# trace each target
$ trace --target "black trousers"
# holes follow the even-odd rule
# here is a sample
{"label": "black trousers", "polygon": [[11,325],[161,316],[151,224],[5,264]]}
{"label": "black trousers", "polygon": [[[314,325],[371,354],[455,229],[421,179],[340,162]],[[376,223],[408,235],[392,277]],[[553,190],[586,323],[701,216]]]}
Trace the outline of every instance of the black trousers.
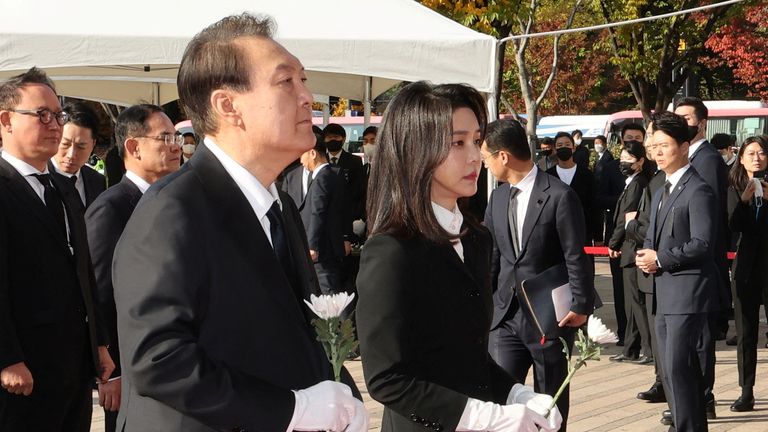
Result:
{"label": "black trousers", "polygon": [[739,386],[744,387],[753,387],[755,382],[759,325],[759,311],[761,303],[766,304],[766,283],[760,278],[752,278],[748,281],[736,281],[733,298],[734,304],[734,311],[737,333],[737,352],[739,379]]}
{"label": "black trousers", "polygon": [[[547,340],[544,345],[540,345],[540,336],[534,328],[523,311],[518,310],[517,299],[512,299],[513,303],[510,307],[504,320],[497,328],[492,330],[489,336],[489,351],[493,359],[506,371],[519,382],[525,382],[529,370],[533,365],[534,383],[534,388],[536,392],[548,394],[554,396],[568,374],[568,360],[562,351],[563,347],[559,339]],[[560,432],[566,431],[569,408],[569,388],[566,388],[556,404],[562,416],[563,420]],[[572,352],[575,333],[574,329],[568,329],[564,339],[568,345],[568,352]]]}
{"label": "black trousers", "polygon": [[641,353],[650,356],[652,355],[651,340],[651,335],[652,331],[647,316],[645,294],[640,292],[639,288],[637,268],[633,265],[623,269],[623,279],[625,310],[628,318],[625,336],[625,341],[624,354],[628,356],[635,356]]}
{"label": "black trousers", "polygon": [[708,328],[708,320],[706,312],[697,314],[667,315],[657,314],[655,322],[658,340],[660,360],[663,364],[666,396],[673,416],[676,432],[699,432],[707,430],[707,421],[705,411],[703,375],[697,351],[705,329]]}
{"label": "black trousers", "polygon": [[341,261],[329,260],[330,261],[315,262],[314,266],[318,279],[318,281],[322,294],[336,294],[344,291],[342,285],[342,270]]}
{"label": "black trousers", "polygon": [[[626,341],[626,335],[629,315],[626,310],[626,306],[625,291],[623,279],[623,270],[620,264],[620,258],[609,259],[610,270],[611,274],[614,300],[614,307],[617,323],[617,334],[621,339]],[[625,347],[627,346],[625,342]]]}
{"label": "black trousers", "polygon": [[[655,359],[654,366],[655,380],[654,384],[664,385],[662,362],[660,359],[658,344],[658,339],[655,332],[655,311],[653,307],[654,296],[653,293],[641,293],[645,296],[646,313],[647,319],[651,333],[651,346],[653,355]],[[637,269],[639,277],[640,269]]]}

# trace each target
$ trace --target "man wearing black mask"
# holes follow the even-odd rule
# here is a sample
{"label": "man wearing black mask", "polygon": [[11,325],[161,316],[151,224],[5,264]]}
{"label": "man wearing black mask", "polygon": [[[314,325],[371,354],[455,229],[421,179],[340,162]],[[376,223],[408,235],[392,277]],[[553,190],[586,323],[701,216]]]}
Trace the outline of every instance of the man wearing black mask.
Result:
{"label": "man wearing black mask", "polygon": [[571,187],[577,195],[582,206],[585,223],[585,244],[591,246],[594,237],[595,229],[593,206],[594,177],[588,169],[576,164],[573,157],[575,144],[571,135],[566,132],[558,132],[555,137],[555,152],[557,159],[557,165],[547,170],[547,173],[556,177]]}
{"label": "man wearing black mask", "polygon": [[541,140],[540,147],[539,157],[537,163],[538,168],[542,171],[546,171],[553,167],[557,164],[557,158],[554,152],[554,138],[546,137]]}

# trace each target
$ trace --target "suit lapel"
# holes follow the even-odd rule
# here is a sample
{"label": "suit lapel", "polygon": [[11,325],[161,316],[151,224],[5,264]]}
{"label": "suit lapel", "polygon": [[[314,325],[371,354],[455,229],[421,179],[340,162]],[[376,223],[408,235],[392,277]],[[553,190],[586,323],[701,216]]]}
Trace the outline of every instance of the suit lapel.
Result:
{"label": "suit lapel", "polygon": [[8,182],[9,189],[35,217],[37,217],[59,244],[67,247],[67,240],[63,235],[60,228],[45,206],[43,202],[27,181],[15,168],[2,158],[0,158],[0,176],[5,177]]}
{"label": "suit lapel", "polygon": [[493,219],[498,224],[500,229],[496,229],[497,232],[493,234],[498,236],[497,243],[499,248],[504,248],[510,257],[515,257],[514,249],[512,246],[512,242],[508,217],[508,209],[510,197],[510,188],[508,184],[504,184],[499,187],[493,211],[494,212]]}
{"label": "suit lapel", "polygon": [[[655,234],[658,239],[665,226],[667,218],[677,199],[685,188],[687,182],[692,174],[691,167],[683,174],[683,175],[678,182],[673,191],[671,191],[668,199],[663,208],[658,210],[659,216],[657,219],[658,227]],[[660,190],[663,195],[664,189],[663,186]]]}
{"label": "suit lapel", "polygon": [[549,198],[549,194],[545,192],[549,187],[549,181],[548,174],[538,171],[529,200],[525,218],[523,224],[520,252],[518,260],[525,254],[530,236],[534,227],[538,220],[545,205]]}
{"label": "suit lapel", "polygon": [[196,172],[210,197],[216,204],[220,218],[219,223],[228,233],[233,245],[253,264],[253,268],[266,283],[254,289],[263,289],[269,293],[285,312],[297,318],[293,322],[297,323],[306,321],[286,275],[280,270],[282,268],[266,235],[258,218],[243,193],[215,156],[203,144],[197,148],[195,158],[188,162]]}

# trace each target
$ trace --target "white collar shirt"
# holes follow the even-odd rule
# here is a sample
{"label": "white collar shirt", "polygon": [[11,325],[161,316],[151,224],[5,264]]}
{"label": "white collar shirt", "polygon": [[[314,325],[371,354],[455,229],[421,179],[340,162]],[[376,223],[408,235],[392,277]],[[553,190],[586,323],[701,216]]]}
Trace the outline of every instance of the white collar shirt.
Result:
{"label": "white collar shirt", "polygon": [[674,190],[677,184],[685,173],[690,167],[690,164],[686,164],[685,166],[679,169],[672,174],[667,176],[667,180],[670,184],[670,196]]}
{"label": "white collar shirt", "polygon": [[627,188],[632,181],[638,174],[637,172],[636,172],[625,179],[625,189]]}
{"label": "white collar shirt", "polygon": [[570,185],[575,175],[575,173],[578,167],[579,166],[575,165],[571,168],[563,168],[558,165],[557,164],[556,171],[560,180],[569,185]]}
{"label": "white collar shirt", "polygon": [[528,206],[538,171],[537,167],[533,166],[523,179],[514,185],[510,184],[510,188],[512,185],[521,191],[517,195],[517,237],[522,242],[525,217],[527,213]]}
{"label": "white collar shirt", "polygon": [[692,157],[705,140],[704,138],[701,139],[694,142],[689,145],[689,150],[688,155],[689,159]]}
{"label": "white collar shirt", "polygon": [[135,184],[142,194],[146,193],[151,185],[144,179],[137,174],[132,171],[127,170],[125,175],[129,180]]}
{"label": "white collar shirt", "polygon": [[226,172],[230,175],[244,195],[251,206],[261,225],[268,240],[272,243],[270,224],[267,213],[276,200],[282,210],[282,205],[274,182],[270,184],[268,188],[262,185],[259,180],[233,159],[211,139],[206,137],[204,141],[207,147],[223,166]]}
{"label": "white collar shirt", "polygon": [[[431,202],[432,207],[435,217],[442,228],[452,235],[457,235],[460,233],[463,222],[463,216],[457,205],[453,210],[449,210],[433,202]],[[460,259],[464,262],[463,246],[460,240],[454,240],[452,244]]]}

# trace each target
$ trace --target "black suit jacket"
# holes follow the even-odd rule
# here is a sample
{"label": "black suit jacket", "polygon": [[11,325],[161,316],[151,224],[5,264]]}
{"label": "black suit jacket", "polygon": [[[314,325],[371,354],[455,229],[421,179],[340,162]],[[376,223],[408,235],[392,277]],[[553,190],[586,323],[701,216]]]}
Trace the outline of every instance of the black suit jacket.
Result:
{"label": "black suit jacket", "polygon": [[305,197],[299,208],[300,215],[306,232],[309,248],[317,251],[317,262],[337,262],[344,258],[345,254],[344,245],[344,236],[349,230],[345,229],[346,220],[345,215],[345,182],[338,168],[329,165],[319,171],[312,181]]}
{"label": "black suit jacket", "polygon": [[617,251],[621,251],[620,264],[623,267],[627,267],[634,266],[635,260],[635,251],[641,247],[644,242],[644,238],[640,239],[626,235],[625,224],[625,213],[638,211],[639,206],[641,199],[646,192],[648,185],[648,181],[640,172],[632,180],[623,191],[617,203],[613,216],[613,226],[615,227],[608,243],[609,248]]}
{"label": "black suit jacket", "polygon": [[735,285],[738,293],[745,297],[740,291],[750,286],[746,283],[758,273],[764,273],[768,264],[768,207],[760,207],[759,212],[752,199],[748,204],[742,202],[740,198],[741,193],[732,186],[728,189],[728,198],[730,211],[729,226],[734,233],[741,234],[738,244],[737,255],[733,263],[733,280],[739,282]]}
{"label": "black suit jacket", "polygon": [[343,175],[347,182],[347,191],[349,211],[349,223],[351,227],[352,221],[363,218],[365,204],[364,200],[365,176],[362,159],[342,149],[336,165],[340,168]]}
{"label": "black suit jacket", "polygon": [[[232,178],[205,145],[199,145],[192,159],[179,170],[155,183],[143,197],[126,226],[114,253],[113,278],[122,366],[123,392],[117,429],[125,426],[127,432],[176,431],[194,432],[220,430],[285,431],[293,414],[295,401],[291,389],[303,389],[333,377],[332,368],[307,319],[308,311],[293,289],[306,295],[319,290],[297,208],[289,197],[281,192],[282,213],[295,274],[286,276],[252,207]],[[351,377],[345,370],[343,379],[356,391]],[[298,285],[292,286],[288,277],[292,277]]]}
{"label": "black suit jacket", "polygon": [[85,165],[81,168],[80,173],[83,179],[86,198],[86,208],[90,206],[100,194],[106,190],[106,177],[88,166]]}
{"label": "black suit jacket", "polygon": [[303,188],[303,173],[304,169],[303,165],[299,164],[297,165],[290,166],[282,173],[282,179],[279,185],[280,189],[288,194],[298,208],[303,204],[304,199]]}
{"label": "black suit jacket", "polygon": [[[663,171],[657,170],[651,179],[638,205],[638,213],[635,219],[630,221],[626,226],[625,231],[625,238],[633,240],[638,245],[642,246],[644,244],[651,217],[652,198],[656,191],[663,187],[667,175]],[[652,294],[654,291],[654,279],[652,275],[642,272],[638,267],[638,280],[639,290],[645,293]]]}
{"label": "black suit jacket", "polygon": [[505,317],[515,291],[521,282],[534,276],[555,265],[562,263],[566,264],[573,295],[572,311],[581,314],[591,314],[594,308],[595,296],[592,270],[584,250],[583,213],[576,193],[567,185],[553,176],[538,171],[523,224],[520,257],[516,256],[513,250],[507,213],[511,188],[507,185],[501,185],[493,191],[486,211],[485,222],[494,239],[491,270],[491,282],[494,293],[494,313],[491,329],[496,328]]}
{"label": "black suit jacket", "polygon": [[590,150],[584,145],[582,144],[575,147],[573,154],[573,159],[576,164],[580,167],[588,171],[589,170],[590,154]]}
{"label": "black suit jacket", "polygon": [[382,431],[423,431],[427,429],[455,430],[469,397],[504,404],[514,381],[491,358],[487,350],[488,334],[493,309],[489,277],[491,239],[486,229],[473,227],[461,240],[465,262],[461,260],[452,246],[435,244],[420,237],[403,239],[380,233],[369,238],[363,250],[357,282],[358,291],[357,320],[364,371],[370,395],[385,406],[382,422]]}
{"label": "black suit jacket", "polygon": [[[594,175],[587,169],[577,164],[577,169],[569,186],[576,193],[581,205],[583,216],[583,223],[585,235],[585,245],[592,245],[592,240],[596,238],[596,234],[599,230],[596,223],[594,201]],[[549,169],[547,173],[559,179],[556,166]]]}
{"label": "black suit jacket", "polygon": [[656,288],[655,293],[657,314],[683,314],[704,313],[717,310],[718,304],[718,287],[717,272],[714,265],[714,244],[716,232],[715,196],[711,189],[698,175],[695,168],[691,166],[683,175],[671,193],[664,207],[658,209],[664,189],[660,189],[654,194],[651,206],[651,220],[643,247],[656,250],[658,260],[662,267],[660,271],[654,274]]}
{"label": "black suit jacket", "polygon": [[89,247],[96,281],[95,288],[97,304],[112,343],[109,348],[109,352],[116,366],[113,376],[121,376],[116,313],[112,280],[112,264],[115,247],[129,219],[142,195],[138,187],[126,177],[119,183],[110,188],[104,193],[87,209],[85,217],[88,234]]}
{"label": "black suit jacket", "polygon": [[90,372],[95,373],[93,366],[98,364],[97,345],[108,345],[108,339],[100,327],[92,293],[93,277],[80,198],[69,180],[52,172],[51,178],[66,208],[72,254],[68,245],[68,240],[28,182],[7,161],[0,159],[0,369],[24,361],[34,377],[42,374],[59,379],[76,376],[70,358],[75,355],[79,358],[81,353],[74,341],[81,341],[83,332],[87,327],[91,356]]}

